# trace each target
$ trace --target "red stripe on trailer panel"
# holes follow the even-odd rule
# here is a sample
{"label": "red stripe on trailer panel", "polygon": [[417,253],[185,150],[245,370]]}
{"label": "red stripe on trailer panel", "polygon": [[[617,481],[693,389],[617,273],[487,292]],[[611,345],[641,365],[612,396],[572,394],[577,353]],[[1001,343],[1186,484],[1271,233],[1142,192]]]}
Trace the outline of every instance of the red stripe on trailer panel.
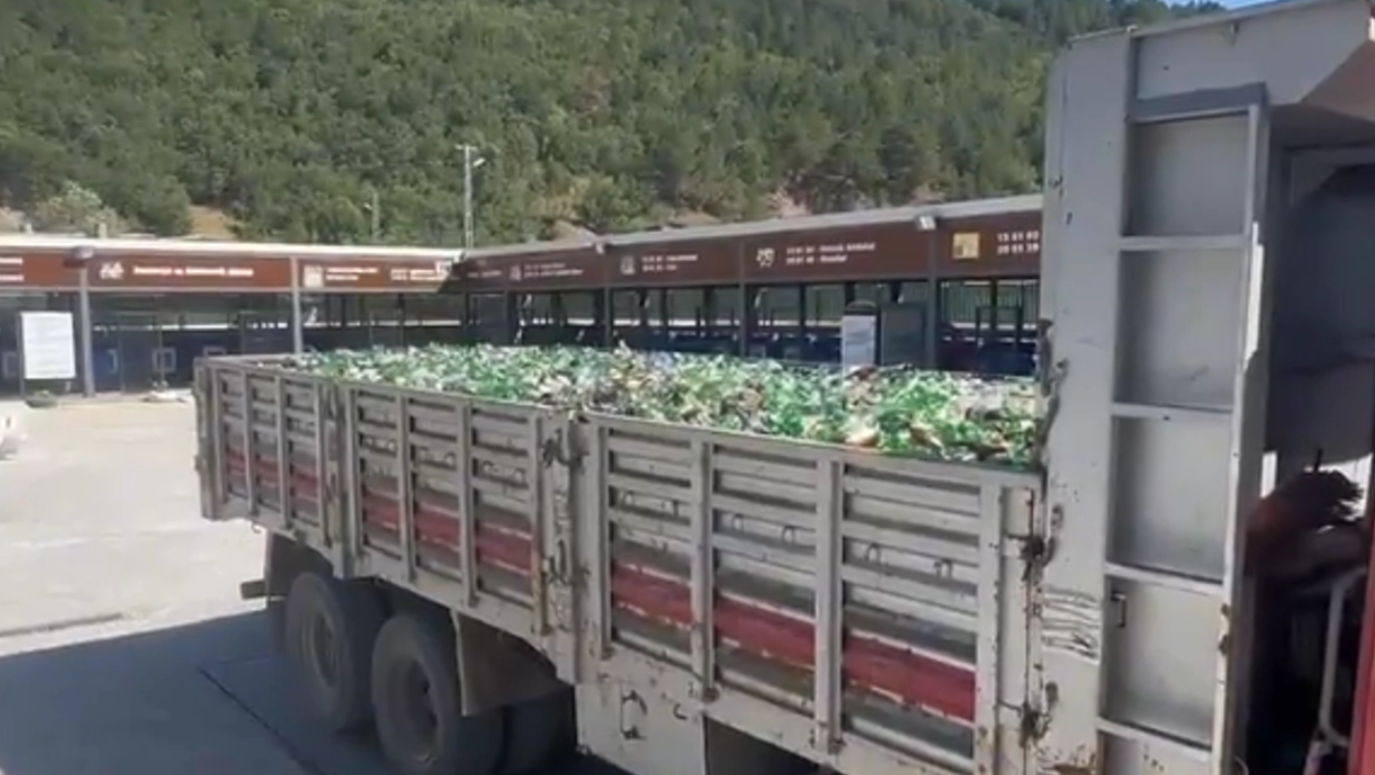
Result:
{"label": "red stripe on trailer panel", "polygon": [[[314,474],[301,471],[293,465],[289,467],[291,483],[298,496],[304,494],[313,500],[318,497],[320,489],[319,482]],[[254,468],[258,478],[266,484],[276,485],[278,473],[277,460],[258,459],[255,463]],[[247,466],[242,452],[230,449],[225,456],[226,467],[232,472],[246,474]]]}
{"label": "red stripe on trailer panel", "polygon": [[[528,575],[531,567],[531,543],[529,537],[488,527],[479,522],[475,527],[475,547],[479,562],[491,564],[522,575]],[[421,504],[414,511],[414,522],[418,542],[456,551],[461,545],[458,521],[451,515],[428,508]],[[399,507],[391,497],[374,494],[365,494],[363,502],[364,521],[395,532],[400,528]]]}
{"label": "red stripe on trailer panel", "polygon": [[[884,695],[941,715],[973,722],[975,700],[975,677],[972,671],[949,665],[870,638],[848,635],[844,639],[842,671],[846,684]],[[717,635],[739,644],[742,649],[761,657],[811,671],[814,665],[814,625],[765,608],[729,599],[718,599],[712,611]],[[683,628],[693,626],[689,587],[619,563],[613,563],[611,578],[612,603]]]}

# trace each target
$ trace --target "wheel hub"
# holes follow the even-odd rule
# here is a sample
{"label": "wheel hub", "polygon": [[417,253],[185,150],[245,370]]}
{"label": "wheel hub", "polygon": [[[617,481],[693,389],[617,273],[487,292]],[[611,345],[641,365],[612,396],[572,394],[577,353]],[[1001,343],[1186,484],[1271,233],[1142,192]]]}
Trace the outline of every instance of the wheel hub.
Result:
{"label": "wheel hub", "polygon": [[390,683],[392,691],[392,706],[398,710],[398,717],[401,722],[399,731],[407,738],[409,749],[415,752],[415,757],[418,763],[431,763],[438,755],[440,732],[439,714],[433,684],[419,663],[410,662],[404,665],[398,665],[393,679]]}

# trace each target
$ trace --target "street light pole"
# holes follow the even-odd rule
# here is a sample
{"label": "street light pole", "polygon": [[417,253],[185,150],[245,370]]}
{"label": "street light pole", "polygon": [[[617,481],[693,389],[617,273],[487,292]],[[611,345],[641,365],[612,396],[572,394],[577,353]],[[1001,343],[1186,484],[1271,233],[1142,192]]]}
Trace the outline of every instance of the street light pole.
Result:
{"label": "street light pole", "polygon": [[380,197],[378,191],[374,188],[371,192],[371,197],[369,205],[371,220],[370,227],[371,237],[371,241],[375,244],[379,242],[381,229],[380,206]]}
{"label": "street light pole", "polygon": [[89,270],[95,256],[95,249],[89,245],[82,245],[75,249],[73,257],[79,273],[78,305],[80,358],[83,396],[89,398],[95,396],[96,388],[94,370],[92,309]]}
{"label": "street light pole", "polygon": [[464,248],[472,248],[475,242],[474,231],[473,172],[487,161],[477,153],[477,148],[473,145],[466,143],[457,146],[462,150],[463,158],[464,192],[463,212]]}
{"label": "street light pole", "polygon": [[474,240],[473,217],[472,177],[473,167],[473,146],[465,143],[462,147],[463,152],[464,182],[463,222],[464,238],[464,247],[470,250],[473,246]]}
{"label": "street light pole", "polygon": [[927,235],[927,280],[924,316],[924,333],[923,354],[924,368],[933,369],[938,368],[941,335],[939,331],[940,319],[940,284],[936,279],[938,268],[938,257],[941,246],[940,224],[934,216],[924,215],[917,219],[917,230]]}

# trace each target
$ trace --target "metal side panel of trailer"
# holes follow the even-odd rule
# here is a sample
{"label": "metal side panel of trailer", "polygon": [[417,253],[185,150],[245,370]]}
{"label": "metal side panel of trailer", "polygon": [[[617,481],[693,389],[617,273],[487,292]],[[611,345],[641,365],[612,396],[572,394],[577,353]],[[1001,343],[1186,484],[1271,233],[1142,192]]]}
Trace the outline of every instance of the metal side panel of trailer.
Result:
{"label": "metal side panel of trailer", "polygon": [[[203,360],[198,366],[197,393],[202,442],[203,512],[212,519],[244,518],[307,545],[328,559],[339,578],[377,577],[529,641],[552,660],[562,681],[575,682],[572,611],[566,570],[571,544],[547,536],[571,533],[567,468],[552,465],[554,447],[567,431],[567,420],[543,409],[332,380],[251,365],[254,359]],[[285,503],[278,482],[290,482]]]}
{"label": "metal side panel of trailer", "polygon": [[592,417],[583,428],[582,561],[588,573],[585,647],[599,678],[659,687],[709,717],[845,772],[870,772],[927,762],[955,772],[1021,772],[1020,713],[1025,701],[1028,613],[1023,539],[1032,534],[1037,478],[976,468],[902,461],[816,445],[605,417]]}
{"label": "metal side panel of trailer", "polygon": [[600,692],[608,712],[579,719],[585,744],[624,767],[662,772],[703,772],[704,764],[673,760],[654,733],[626,732],[626,703],[667,703],[679,720],[710,720],[842,772],[1022,773],[1027,770],[1023,734],[1036,609],[1029,592],[1040,532],[1036,476],[987,468],[898,460],[831,447],[602,416],[572,419],[547,409],[328,380],[225,359],[202,360],[197,379],[204,514],[211,519],[243,518],[318,550],[341,577],[376,577],[521,638],[550,659],[562,680]]}

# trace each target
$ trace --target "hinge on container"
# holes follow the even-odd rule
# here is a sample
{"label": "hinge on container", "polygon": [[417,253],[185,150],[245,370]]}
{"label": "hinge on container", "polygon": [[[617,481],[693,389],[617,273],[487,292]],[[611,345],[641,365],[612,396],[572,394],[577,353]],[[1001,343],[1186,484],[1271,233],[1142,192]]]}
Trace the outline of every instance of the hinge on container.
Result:
{"label": "hinge on container", "polygon": [[1022,748],[1027,748],[1043,737],[1048,726],[1048,716],[1038,709],[1029,704],[1024,704],[1021,710],[1021,722],[1019,730],[1019,743]]}
{"label": "hinge on container", "polygon": [[1058,546],[1058,533],[1063,523],[1063,508],[1058,504],[1051,507],[1049,518],[1043,530],[1039,531],[1034,530],[1025,535],[1010,536],[1022,544],[1020,558],[1023,562],[1023,580],[1029,582],[1040,574],[1055,556]]}
{"label": "hinge on container", "polygon": [[1021,558],[1024,563],[1024,580],[1028,581],[1040,573],[1053,557],[1057,548],[1055,538],[1039,535],[1031,535],[1023,539]]}
{"label": "hinge on container", "polygon": [[550,438],[545,439],[541,447],[541,462],[546,467],[556,462],[574,471],[579,470],[583,456],[582,450],[578,446],[573,435],[566,435],[563,429],[559,427]]}
{"label": "hinge on container", "polygon": [[814,730],[811,735],[810,742],[813,748],[824,752],[829,755],[835,755],[840,753],[844,747],[844,741],[836,736],[829,734],[822,735],[822,733]]}
{"label": "hinge on container", "polygon": [[1051,719],[1051,715],[1058,701],[1058,686],[1053,682],[1046,685],[1044,708],[1037,707],[1029,702],[1023,704],[1021,710],[1021,720],[1019,732],[1019,743],[1022,748],[1028,748],[1046,735]]}
{"label": "hinge on container", "polygon": [[556,543],[555,551],[549,556],[544,559],[543,570],[548,579],[556,583],[571,587],[574,582],[570,569],[568,542],[560,538]]}
{"label": "hinge on container", "polygon": [[1037,324],[1036,378],[1039,384],[1043,408],[1042,416],[1037,428],[1033,444],[1033,459],[1040,463],[1043,473],[1048,469],[1048,462],[1046,451],[1049,435],[1060,406],[1060,391],[1069,368],[1067,359],[1055,360],[1050,334],[1054,324],[1049,320],[1041,319]]}

